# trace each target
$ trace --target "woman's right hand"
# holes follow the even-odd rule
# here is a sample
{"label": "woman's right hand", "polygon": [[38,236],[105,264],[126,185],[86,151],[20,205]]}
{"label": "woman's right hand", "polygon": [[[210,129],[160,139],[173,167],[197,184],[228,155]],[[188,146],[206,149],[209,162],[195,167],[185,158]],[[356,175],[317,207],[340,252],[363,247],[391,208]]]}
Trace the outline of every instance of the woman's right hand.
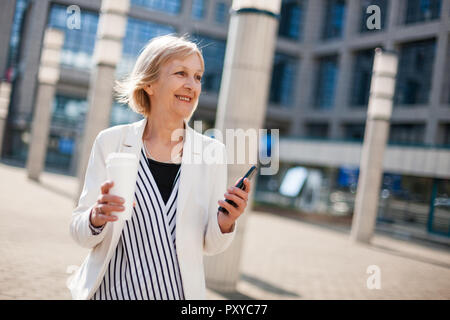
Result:
{"label": "woman's right hand", "polygon": [[123,198],[109,194],[109,190],[113,187],[114,183],[111,181],[107,181],[102,184],[101,189],[101,194],[98,198],[96,203],[93,208],[90,215],[90,221],[92,225],[97,228],[102,226],[109,222],[113,222],[119,219],[115,216],[111,215],[112,212],[120,212],[125,210],[125,207],[123,206],[124,200]]}

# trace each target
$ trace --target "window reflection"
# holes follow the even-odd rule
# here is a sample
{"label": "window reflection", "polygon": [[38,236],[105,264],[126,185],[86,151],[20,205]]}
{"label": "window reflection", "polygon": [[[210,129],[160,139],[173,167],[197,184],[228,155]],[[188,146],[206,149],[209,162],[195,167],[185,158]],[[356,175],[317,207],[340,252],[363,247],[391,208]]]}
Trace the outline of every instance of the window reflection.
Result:
{"label": "window reflection", "polygon": [[98,13],[82,10],[80,11],[81,19],[80,29],[69,29],[66,24],[68,15],[66,11],[67,7],[60,5],[52,5],[50,13],[48,26],[60,29],[64,32],[64,43],[61,54],[61,65],[68,67],[88,70],[92,68],[93,64],[93,59],[92,59],[95,43],[98,21]]}

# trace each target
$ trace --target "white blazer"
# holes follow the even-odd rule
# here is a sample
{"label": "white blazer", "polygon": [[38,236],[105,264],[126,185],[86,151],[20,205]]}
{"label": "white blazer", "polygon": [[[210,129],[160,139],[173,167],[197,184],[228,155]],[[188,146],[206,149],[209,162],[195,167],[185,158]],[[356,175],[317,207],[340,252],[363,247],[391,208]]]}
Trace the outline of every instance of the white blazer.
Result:
{"label": "white blazer", "polygon": [[[227,186],[226,147],[220,142],[196,132],[185,123],[186,129],[186,138],[184,142],[179,189],[177,202],[176,231],[176,247],[184,292],[186,299],[206,299],[206,294],[203,255],[213,255],[222,252],[232,243],[236,230],[236,226],[231,233],[222,234],[217,221],[218,200],[223,199]],[[100,285],[110,260],[116,248],[124,226],[124,220],[120,219],[114,222],[108,222],[100,235],[92,235],[89,225],[90,212],[100,194],[100,185],[107,180],[105,160],[111,152],[124,152],[136,154],[138,160],[142,146],[142,137],[146,123],[146,119],[131,124],[117,126],[104,130],[98,134],[92,149],[86,173],[84,185],[77,208],[73,212],[70,227],[71,236],[78,244],[91,250],[84,262],[67,281],[73,299],[90,299]],[[213,149],[222,155],[220,163],[212,163],[208,160],[200,163],[192,161],[202,156],[202,151],[206,149],[210,151]]]}

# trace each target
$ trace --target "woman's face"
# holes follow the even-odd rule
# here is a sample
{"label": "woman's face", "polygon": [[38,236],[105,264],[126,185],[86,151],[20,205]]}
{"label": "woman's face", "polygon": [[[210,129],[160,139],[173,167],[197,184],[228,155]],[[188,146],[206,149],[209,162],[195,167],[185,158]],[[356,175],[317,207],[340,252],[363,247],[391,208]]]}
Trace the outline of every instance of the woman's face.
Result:
{"label": "woman's face", "polygon": [[162,111],[169,117],[185,119],[191,116],[197,106],[200,93],[201,93],[201,80],[203,73],[203,68],[200,58],[197,54],[193,54],[183,59],[174,59],[170,60],[161,67],[159,79],[150,85],[145,89],[151,100],[151,114],[154,110],[157,114]]}

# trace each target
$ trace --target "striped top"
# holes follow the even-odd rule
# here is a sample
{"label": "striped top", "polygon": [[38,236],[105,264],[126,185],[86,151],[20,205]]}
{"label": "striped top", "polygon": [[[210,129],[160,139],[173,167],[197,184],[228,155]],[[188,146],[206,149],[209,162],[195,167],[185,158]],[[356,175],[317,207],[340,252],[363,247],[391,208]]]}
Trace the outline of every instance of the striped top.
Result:
{"label": "striped top", "polygon": [[110,261],[101,284],[91,299],[96,300],[173,300],[184,299],[183,286],[176,251],[176,222],[177,202],[180,168],[175,178],[169,199],[165,203],[150,169],[150,164],[142,148],[136,184],[135,199],[136,204],[131,220],[126,221],[115,251]]}

